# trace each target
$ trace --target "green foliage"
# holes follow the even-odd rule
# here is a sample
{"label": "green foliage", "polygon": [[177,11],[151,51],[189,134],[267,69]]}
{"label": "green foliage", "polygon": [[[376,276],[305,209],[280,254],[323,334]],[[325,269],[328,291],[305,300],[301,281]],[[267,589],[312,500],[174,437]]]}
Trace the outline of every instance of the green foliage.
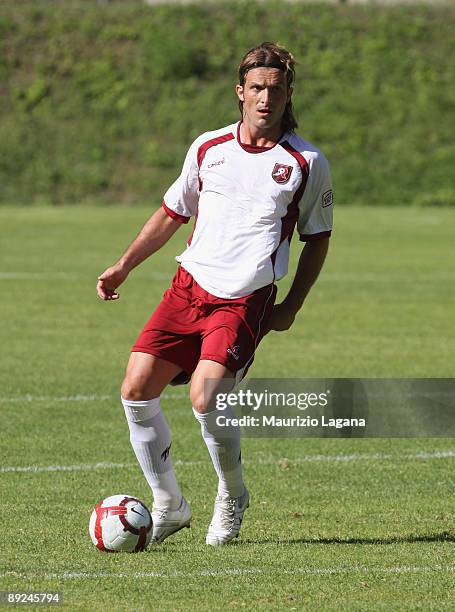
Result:
{"label": "green foliage", "polygon": [[285,4],[278,19],[275,1],[146,7],[141,0],[101,3],[72,0],[61,2],[3,0],[0,11],[0,203],[35,203],[47,200],[57,204],[85,201],[118,202],[156,201],[178,173],[189,142],[200,133],[237,120],[238,112],[234,89],[237,65],[245,50],[264,40],[275,40],[290,48],[298,59],[294,104],[302,135],[323,149],[330,161],[339,203],[441,205],[454,205],[453,162],[455,147],[448,126],[455,124],[455,65],[450,60],[455,31],[455,8],[448,6],[370,6]]}

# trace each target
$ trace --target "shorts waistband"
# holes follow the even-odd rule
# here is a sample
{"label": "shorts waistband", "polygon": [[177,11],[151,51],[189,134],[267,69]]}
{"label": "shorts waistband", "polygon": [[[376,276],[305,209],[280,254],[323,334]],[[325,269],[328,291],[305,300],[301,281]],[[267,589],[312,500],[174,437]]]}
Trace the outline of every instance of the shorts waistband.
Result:
{"label": "shorts waistband", "polygon": [[274,285],[274,283],[267,285],[256,290],[252,293],[246,295],[239,298],[235,298],[231,299],[218,297],[208,292],[199,285],[190,272],[189,272],[181,265],[179,265],[173,280],[174,285],[190,292],[192,297],[191,302],[199,302],[200,300],[214,304],[226,303],[245,302],[263,292],[264,294],[268,295]]}

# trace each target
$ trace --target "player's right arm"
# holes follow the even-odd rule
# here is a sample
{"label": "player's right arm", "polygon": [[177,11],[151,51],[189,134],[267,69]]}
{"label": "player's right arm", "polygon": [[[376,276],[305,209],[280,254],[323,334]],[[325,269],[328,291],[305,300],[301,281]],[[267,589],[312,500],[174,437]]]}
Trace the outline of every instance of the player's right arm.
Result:
{"label": "player's right arm", "polygon": [[195,215],[199,197],[199,179],[197,153],[200,139],[196,139],[191,146],[186,156],[180,176],[167,191],[163,199],[162,207],[154,213],[146,223],[136,238],[115,265],[110,267],[98,277],[97,292],[100,298],[104,300],[115,300],[120,297],[116,290],[125,280],[131,270],[163,246],[182,224],[188,223],[189,219]]}
{"label": "player's right arm", "polygon": [[98,281],[96,289],[99,297],[104,300],[115,300],[120,297],[116,290],[126,279],[130,271],[151,255],[162,247],[172,236],[181,225],[181,222],[175,220],[168,215],[162,206],[150,218],[145,224],[141,231],[122,256],[114,265],[108,268],[98,277]]}

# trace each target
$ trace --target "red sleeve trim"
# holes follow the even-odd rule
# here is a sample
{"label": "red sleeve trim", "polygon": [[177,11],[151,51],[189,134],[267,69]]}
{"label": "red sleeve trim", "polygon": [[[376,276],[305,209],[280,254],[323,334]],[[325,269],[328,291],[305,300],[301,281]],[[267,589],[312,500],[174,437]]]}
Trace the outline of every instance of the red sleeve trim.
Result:
{"label": "red sleeve trim", "polygon": [[162,206],[169,217],[170,217],[174,220],[184,224],[188,223],[190,218],[179,214],[174,211],[167,206],[166,205],[163,198],[162,205]]}
{"label": "red sleeve trim", "polygon": [[304,242],[316,240],[328,237],[332,236],[331,235],[331,230],[327,231],[321,232],[314,234],[300,234],[300,241]]}
{"label": "red sleeve trim", "polygon": [[207,152],[211,147],[219,145],[234,139],[234,134],[231,132],[226,134],[209,140],[203,143],[199,148],[197,153],[197,157],[198,167],[200,168],[204,158]]}

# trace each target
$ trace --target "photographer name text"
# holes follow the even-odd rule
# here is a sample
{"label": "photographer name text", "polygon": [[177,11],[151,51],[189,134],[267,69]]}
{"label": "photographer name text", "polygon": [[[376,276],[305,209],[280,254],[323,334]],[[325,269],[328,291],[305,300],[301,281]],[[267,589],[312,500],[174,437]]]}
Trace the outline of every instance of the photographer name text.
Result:
{"label": "photographer name text", "polygon": [[310,428],[327,427],[339,429],[357,427],[362,428],[366,427],[366,420],[362,418],[330,418],[323,415],[320,418],[308,416],[280,417],[263,415],[259,417],[249,415],[236,418],[234,418],[221,414],[216,418],[216,422],[219,427],[264,427],[287,428],[303,427]]}

